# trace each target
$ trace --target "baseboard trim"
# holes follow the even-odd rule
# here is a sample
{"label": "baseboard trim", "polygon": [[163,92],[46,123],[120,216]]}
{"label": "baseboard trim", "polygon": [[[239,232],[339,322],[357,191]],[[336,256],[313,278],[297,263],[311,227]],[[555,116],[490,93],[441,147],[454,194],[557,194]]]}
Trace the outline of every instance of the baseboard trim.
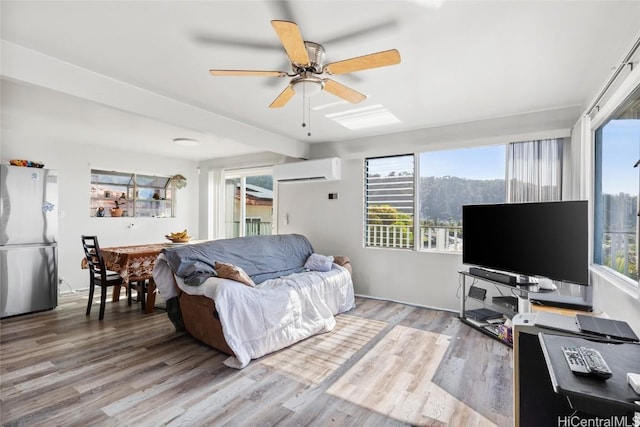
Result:
{"label": "baseboard trim", "polygon": [[354,295],[358,297],[372,299],[381,301],[385,301],[402,304],[416,307],[448,312],[456,314],[459,314],[459,311],[450,309],[431,306],[402,301],[393,299],[376,297],[367,295],[359,294]]}

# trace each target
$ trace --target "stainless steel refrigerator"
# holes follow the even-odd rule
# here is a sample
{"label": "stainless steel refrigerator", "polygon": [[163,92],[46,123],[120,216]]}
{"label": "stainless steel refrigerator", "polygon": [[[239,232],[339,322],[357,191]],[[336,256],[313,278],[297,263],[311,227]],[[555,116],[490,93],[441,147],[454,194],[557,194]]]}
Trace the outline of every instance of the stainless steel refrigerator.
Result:
{"label": "stainless steel refrigerator", "polygon": [[58,270],[57,247],[58,215],[58,194],[57,175],[53,171],[41,168],[22,167],[7,165],[0,165],[0,318],[50,309],[57,307]]}

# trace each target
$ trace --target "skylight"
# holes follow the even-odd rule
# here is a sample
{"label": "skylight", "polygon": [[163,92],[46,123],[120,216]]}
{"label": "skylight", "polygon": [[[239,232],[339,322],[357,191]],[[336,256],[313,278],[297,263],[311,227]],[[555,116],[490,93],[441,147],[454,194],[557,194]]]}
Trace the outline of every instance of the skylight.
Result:
{"label": "skylight", "polygon": [[389,111],[382,104],[376,104],[367,107],[357,108],[337,113],[326,114],[326,117],[335,121],[346,128],[352,130],[357,130],[388,125],[397,123],[401,123],[399,119]]}

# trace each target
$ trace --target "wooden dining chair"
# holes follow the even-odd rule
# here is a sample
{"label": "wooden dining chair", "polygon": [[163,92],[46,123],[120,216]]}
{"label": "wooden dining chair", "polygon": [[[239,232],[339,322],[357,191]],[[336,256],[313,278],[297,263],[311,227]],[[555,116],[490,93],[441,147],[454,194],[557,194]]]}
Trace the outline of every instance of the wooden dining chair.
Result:
{"label": "wooden dining chair", "polygon": [[141,308],[144,313],[146,306],[146,294],[148,290],[148,280],[140,280],[142,281],[130,282],[127,287],[128,305],[131,306],[132,304],[132,290],[135,289],[137,293],[137,300],[141,302]]}
{"label": "wooden dining chair", "polygon": [[97,236],[89,236],[81,235],[83,247],[89,268],[89,298],[86,313],[88,317],[90,313],[93,300],[95,286],[101,287],[100,305],[99,320],[103,320],[106,302],[107,290],[108,287],[119,286],[123,285],[123,280],[117,272],[110,271],[105,268],[105,264],[100,249]]}

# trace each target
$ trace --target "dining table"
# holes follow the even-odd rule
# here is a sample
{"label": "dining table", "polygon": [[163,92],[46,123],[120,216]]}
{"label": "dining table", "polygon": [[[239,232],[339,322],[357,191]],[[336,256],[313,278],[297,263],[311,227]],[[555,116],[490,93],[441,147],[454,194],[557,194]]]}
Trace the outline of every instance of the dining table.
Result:
{"label": "dining table", "polygon": [[[123,286],[128,286],[132,283],[148,281],[148,286],[145,305],[145,313],[153,313],[155,306],[156,293],[155,283],[153,277],[153,269],[157,258],[163,249],[174,246],[172,243],[152,243],[154,244],[130,245],[99,248],[105,263],[107,269],[118,273],[123,278]],[[118,301],[120,296],[120,286],[116,286],[113,290],[112,301]],[[88,268],[86,258],[83,258],[82,265],[83,268]]]}

